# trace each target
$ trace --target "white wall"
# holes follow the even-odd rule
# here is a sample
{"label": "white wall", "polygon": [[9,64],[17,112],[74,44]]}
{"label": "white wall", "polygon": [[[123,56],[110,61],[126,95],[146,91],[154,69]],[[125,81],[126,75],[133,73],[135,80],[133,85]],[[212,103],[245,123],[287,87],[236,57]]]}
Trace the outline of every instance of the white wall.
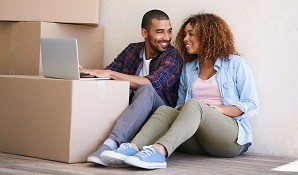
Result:
{"label": "white wall", "polygon": [[104,65],[109,64],[129,43],[143,40],[140,34],[140,25],[143,14],[147,11],[155,8],[163,10],[170,16],[173,28],[174,37],[175,36],[183,20],[191,14],[197,13],[202,11],[215,13],[225,19],[230,26],[234,34],[236,45],[239,52],[244,55],[250,66],[254,74],[259,94],[261,109],[259,115],[253,119],[251,123],[254,131],[254,141],[251,152],[261,153],[280,156],[298,157],[298,68],[298,1],[294,0],[227,0],[223,1],[215,0],[139,0],[100,0],[100,24],[105,28],[104,51]]}

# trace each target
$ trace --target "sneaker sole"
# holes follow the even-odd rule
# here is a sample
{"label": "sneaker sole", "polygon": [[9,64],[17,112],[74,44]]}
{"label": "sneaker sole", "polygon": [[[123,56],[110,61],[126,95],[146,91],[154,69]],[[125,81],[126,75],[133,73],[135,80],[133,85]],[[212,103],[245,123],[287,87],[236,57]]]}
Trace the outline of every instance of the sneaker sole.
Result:
{"label": "sneaker sole", "polygon": [[87,159],[87,163],[88,162],[94,163],[100,165],[107,166],[109,165],[102,160],[96,157],[88,157]]}
{"label": "sneaker sole", "polygon": [[126,163],[133,166],[146,169],[158,169],[165,168],[167,167],[167,163],[166,162],[162,163],[150,163],[141,161],[139,158],[131,156],[132,157],[128,157],[125,161],[125,163]]}
{"label": "sneaker sole", "polygon": [[100,158],[110,166],[118,167],[122,167],[129,166],[125,163],[125,159],[128,157],[122,154],[117,153],[114,151],[105,151],[101,154]]}

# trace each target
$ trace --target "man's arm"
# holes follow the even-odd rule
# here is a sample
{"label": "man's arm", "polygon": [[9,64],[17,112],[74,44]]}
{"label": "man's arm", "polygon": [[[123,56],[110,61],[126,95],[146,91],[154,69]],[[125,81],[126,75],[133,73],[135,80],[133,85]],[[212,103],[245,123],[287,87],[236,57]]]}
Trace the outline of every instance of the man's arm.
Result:
{"label": "man's arm", "polygon": [[129,70],[129,68],[125,66],[125,63],[130,63],[126,61],[132,61],[127,58],[135,57],[135,53],[136,54],[140,52],[138,51],[142,49],[142,45],[138,44],[130,44],[117,56],[111,64],[107,66],[104,70],[100,69],[87,69],[82,67],[80,68],[82,73],[89,74],[98,77],[105,78],[109,78],[117,80],[123,80],[130,81],[130,88],[134,90],[138,88],[141,85],[146,84],[150,84],[151,86],[151,82],[145,77],[141,77],[124,73],[125,72]]}
{"label": "man's arm", "polygon": [[116,80],[121,80],[130,81],[130,87],[132,90],[136,90],[139,86],[146,84],[152,85],[150,81],[145,77],[142,77],[133,75],[129,75],[125,74],[110,70],[92,69],[84,69],[86,68],[80,70],[83,72],[83,73],[92,75],[96,77],[105,78],[110,78]]}
{"label": "man's arm", "polygon": [[[124,73],[120,73],[120,70],[124,70],[123,65],[127,58],[127,54],[135,50],[130,48],[133,45],[129,45],[125,50],[121,52],[115,60],[104,70],[98,69],[100,70],[83,69],[82,72],[84,73],[93,75],[97,77],[106,78],[106,77],[117,80],[123,80],[130,81],[130,88],[134,90],[138,88],[141,85],[147,84],[151,85],[155,88],[158,93],[170,87],[178,80],[179,80],[182,67],[182,62],[180,56],[175,52],[170,53],[165,55],[163,60],[160,64],[157,69],[153,71],[148,75],[144,77],[141,77],[133,75],[129,75]],[[163,58],[158,58],[161,59]]]}
{"label": "man's arm", "polygon": [[118,80],[123,80],[130,81],[130,88],[133,90],[135,90],[140,86],[145,84],[152,85],[150,81],[145,77],[137,76],[133,75],[129,75],[113,71],[109,70],[107,70],[109,73],[111,79]]}

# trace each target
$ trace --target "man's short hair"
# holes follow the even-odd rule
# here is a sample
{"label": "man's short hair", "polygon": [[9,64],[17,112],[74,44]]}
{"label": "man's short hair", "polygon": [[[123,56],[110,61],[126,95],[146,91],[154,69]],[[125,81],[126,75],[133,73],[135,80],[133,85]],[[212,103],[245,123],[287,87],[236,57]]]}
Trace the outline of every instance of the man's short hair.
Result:
{"label": "man's short hair", "polygon": [[141,27],[147,30],[149,30],[151,25],[151,21],[154,19],[161,20],[169,20],[169,19],[168,15],[164,12],[160,10],[154,9],[155,10],[151,10],[145,13],[143,17]]}

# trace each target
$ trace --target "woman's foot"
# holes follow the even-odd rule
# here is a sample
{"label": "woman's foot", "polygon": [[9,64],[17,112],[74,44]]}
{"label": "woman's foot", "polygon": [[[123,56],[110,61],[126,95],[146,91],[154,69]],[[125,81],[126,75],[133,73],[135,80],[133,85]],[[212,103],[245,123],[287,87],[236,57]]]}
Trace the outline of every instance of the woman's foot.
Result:
{"label": "woman's foot", "polygon": [[130,156],[125,159],[125,163],[126,163],[133,166],[142,168],[147,169],[151,169],[166,168],[167,166],[166,160],[166,156],[160,152],[152,145],[148,146],[145,146],[144,145],[143,150],[132,156]]}
{"label": "woman's foot", "polygon": [[132,156],[138,153],[138,149],[135,149],[134,147],[138,148],[135,145],[131,143],[122,143],[118,149],[114,150],[106,151],[102,152],[100,156],[101,160],[102,160],[109,166],[124,166],[128,165],[124,163],[125,159],[129,156]]}

